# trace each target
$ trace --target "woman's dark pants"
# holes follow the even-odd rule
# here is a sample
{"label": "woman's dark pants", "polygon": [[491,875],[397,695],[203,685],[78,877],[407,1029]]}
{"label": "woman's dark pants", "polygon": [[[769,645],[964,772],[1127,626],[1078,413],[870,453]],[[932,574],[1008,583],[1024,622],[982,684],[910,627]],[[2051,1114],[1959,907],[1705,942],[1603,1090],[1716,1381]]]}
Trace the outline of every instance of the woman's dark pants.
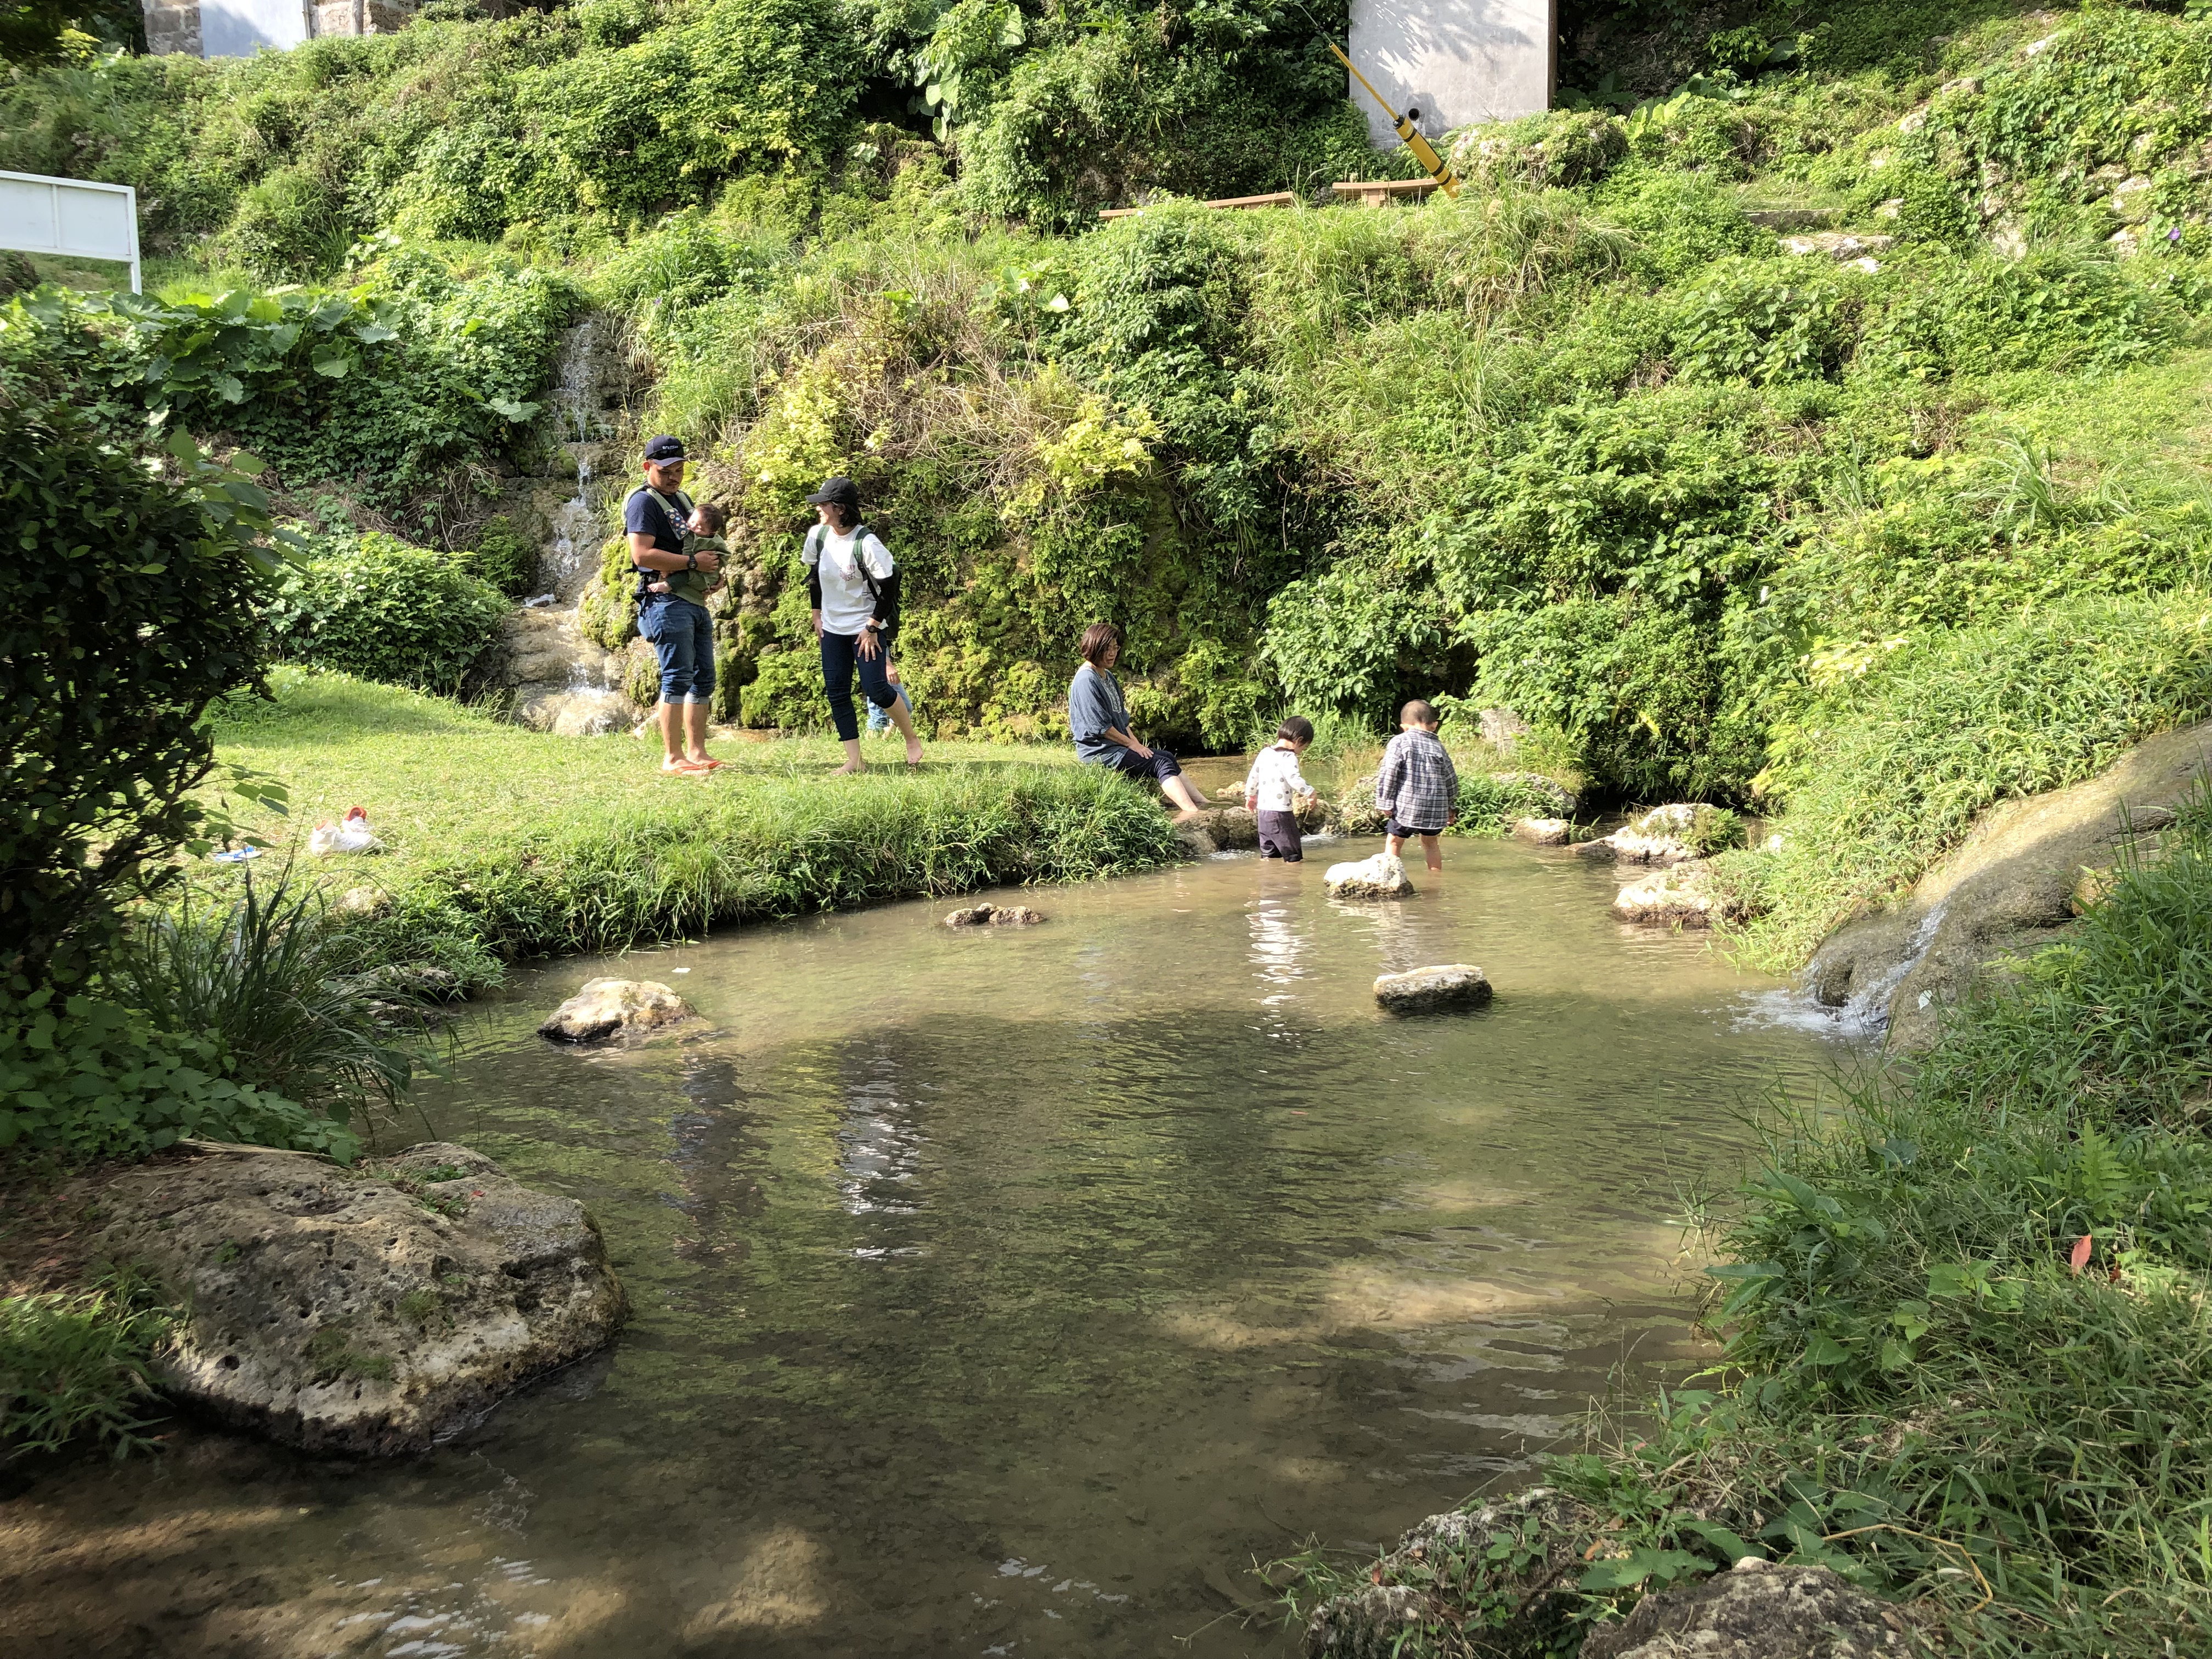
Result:
{"label": "woman's dark pants", "polygon": [[888,651],[881,648],[872,656],[860,656],[856,650],[860,636],[839,635],[825,631],[820,636],[820,653],[823,681],[837,734],[842,740],[853,741],[859,738],[859,725],[853,703],[852,682],[856,667],[863,691],[871,703],[889,709],[896,700],[896,691],[887,680]]}

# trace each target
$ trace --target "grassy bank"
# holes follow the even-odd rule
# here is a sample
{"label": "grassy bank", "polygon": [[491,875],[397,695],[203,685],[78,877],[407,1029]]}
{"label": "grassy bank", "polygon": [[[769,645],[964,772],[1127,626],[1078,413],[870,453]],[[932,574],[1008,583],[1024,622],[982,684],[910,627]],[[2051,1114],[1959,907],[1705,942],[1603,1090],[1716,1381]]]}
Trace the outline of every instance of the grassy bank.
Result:
{"label": "grassy bank", "polygon": [[[1607,1545],[1574,1611],[1598,1617],[1640,1591],[1711,1571],[1746,1552],[1829,1566],[1872,1589],[1907,1601],[1968,1654],[2143,1657],[2204,1652],[2212,1633],[2212,1476],[2203,1451],[2212,1432],[2211,1152],[2203,1128],[2212,1066],[2212,800],[2199,799],[2158,849],[2144,849],[2069,940],[2038,956],[2016,989],[1962,1006],[1915,1075],[1873,1080],[1850,1093],[1844,1113],[1774,1145],[1712,1271],[1726,1294],[1711,1315],[1728,1342],[1724,1367],[1623,1423],[1619,1438],[1555,1462],[1547,1477],[1589,1504]],[[1468,1653],[1470,1614],[1527,1621],[1534,1610],[1494,1595],[1500,1567],[1477,1561],[1460,1583],[1425,1582],[1432,1620],[1407,1656]],[[1366,1568],[1315,1575],[1308,1592],[1366,1583]]]}
{"label": "grassy bank", "polygon": [[[332,675],[280,672],[276,701],[229,709],[218,725],[221,757],[281,779],[291,792],[291,821],[271,837],[276,854],[303,846],[312,825],[364,805],[386,850],[311,861],[336,894],[364,888],[353,922],[375,959],[440,966],[477,985],[513,957],[612,948],[696,933],[719,924],[1014,882],[1083,879],[1154,866],[1171,856],[1173,836],[1156,799],[1055,750],[938,744],[920,773],[906,774],[895,744],[870,743],[878,770],[854,780],[825,775],[840,757],[830,741],[719,744],[727,767],[708,780],[661,775],[655,746],[619,737],[580,740],[529,732],[446,701]],[[211,890],[243,879],[233,868],[205,870],[195,880]]]}

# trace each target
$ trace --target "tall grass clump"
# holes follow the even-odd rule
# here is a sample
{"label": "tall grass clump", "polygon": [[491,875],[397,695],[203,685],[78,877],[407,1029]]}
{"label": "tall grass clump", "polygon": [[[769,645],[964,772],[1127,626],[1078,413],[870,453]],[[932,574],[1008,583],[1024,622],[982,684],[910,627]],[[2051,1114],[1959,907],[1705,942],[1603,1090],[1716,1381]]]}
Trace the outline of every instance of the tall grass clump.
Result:
{"label": "tall grass clump", "polygon": [[391,1024],[392,993],[375,975],[361,973],[357,953],[331,917],[322,889],[283,866],[271,878],[245,877],[227,899],[188,890],[176,908],[146,917],[127,935],[106,968],[112,992],[162,1030],[198,1033],[216,1044],[233,1075],[312,1108],[341,1126],[404,1095],[413,1077],[416,1057]]}
{"label": "tall grass clump", "polygon": [[146,1443],[147,1411],[155,1392],[153,1363],[178,1317],[151,1284],[137,1274],[109,1272],[84,1291],[42,1292],[0,1297],[0,1449],[14,1452],[59,1450],[80,1437],[90,1437],[121,1455]]}
{"label": "tall grass clump", "polygon": [[[2156,846],[2141,846],[2071,942],[2045,952],[2010,986],[1958,1006],[1917,1073],[1845,1079],[1842,1109],[1796,1121],[1772,1140],[1711,1272],[1725,1296],[1709,1315],[1728,1342],[1722,1366],[1593,1437],[1591,1449],[1553,1460],[1545,1477],[1587,1506],[1605,1549],[1568,1600],[1583,1619],[1609,1616],[1630,1593],[1710,1571],[1746,1553],[1820,1565],[1914,1607],[1914,1617],[1966,1654],[2145,1659],[2203,1651],[2212,1616],[2212,1554],[2204,1545],[2212,1478],[2200,1450],[2211,1433],[2212,1146],[2203,1136],[2212,955],[2203,945],[2212,900],[2212,798],[2200,794]],[[1440,1630],[1495,1588],[1479,1565],[1470,1586],[1437,1595]],[[1304,1595],[1368,1580],[1323,1571]],[[1425,1638],[1408,1655],[1459,1650]]]}
{"label": "tall grass clump", "polygon": [[2161,600],[2091,599],[2033,612],[2002,625],[1854,643],[1814,656],[1812,688],[1796,719],[1778,732],[1764,785],[1767,799],[1787,805],[1787,836],[1780,853],[1737,855],[1773,906],[1739,937],[1750,961],[1787,969],[1801,963],[1826,932],[1915,880],[1991,805],[2094,777],[2142,738],[2212,712],[2212,611],[2193,593]]}

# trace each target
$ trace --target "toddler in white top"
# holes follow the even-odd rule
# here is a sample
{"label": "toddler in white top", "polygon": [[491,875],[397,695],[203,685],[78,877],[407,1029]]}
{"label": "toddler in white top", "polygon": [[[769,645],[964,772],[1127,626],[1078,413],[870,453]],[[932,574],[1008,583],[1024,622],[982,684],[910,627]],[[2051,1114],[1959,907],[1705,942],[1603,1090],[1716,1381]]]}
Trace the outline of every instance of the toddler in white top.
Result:
{"label": "toddler in white top", "polygon": [[1256,755],[1245,785],[1245,805],[1258,814],[1260,848],[1264,859],[1279,858],[1288,864],[1303,861],[1302,839],[1296,814],[1298,798],[1312,801],[1316,793],[1299,771],[1298,758],[1313,739],[1316,730],[1308,720],[1292,714],[1279,725],[1276,742]]}

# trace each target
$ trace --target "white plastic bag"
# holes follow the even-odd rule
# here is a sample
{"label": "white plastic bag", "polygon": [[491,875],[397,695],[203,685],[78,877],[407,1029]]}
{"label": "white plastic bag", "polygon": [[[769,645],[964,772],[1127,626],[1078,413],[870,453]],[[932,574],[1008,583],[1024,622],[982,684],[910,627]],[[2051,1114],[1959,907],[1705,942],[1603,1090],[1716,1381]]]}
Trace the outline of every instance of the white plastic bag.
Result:
{"label": "white plastic bag", "polygon": [[342,823],[335,825],[326,821],[315,826],[309,836],[308,848],[311,854],[319,856],[337,853],[364,853],[380,849],[382,844],[369,824],[366,809],[357,805],[349,808]]}

